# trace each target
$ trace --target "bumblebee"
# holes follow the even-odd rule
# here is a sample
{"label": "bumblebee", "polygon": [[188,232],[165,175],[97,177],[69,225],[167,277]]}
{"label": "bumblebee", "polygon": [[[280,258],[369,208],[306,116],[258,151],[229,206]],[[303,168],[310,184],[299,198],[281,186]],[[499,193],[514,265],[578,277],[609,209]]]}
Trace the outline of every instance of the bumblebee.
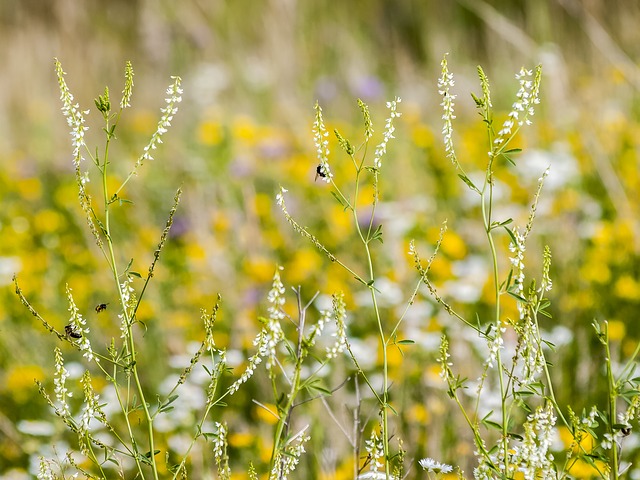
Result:
{"label": "bumblebee", "polygon": [[72,324],[69,324],[65,326],[65,334],[69,337],[74,339],[78,339],[82,337],[82,334],[76,330]]}
{"label": "bumblebee", "polygon": [[98,313],[100,313],[105,310],[107,309],[107,303],[100,303],[102,304],[98,304],[95,308],[95,311]]}
{"label": "bumblebee", "polygon": [[316,175],[315,180],[316,182],[319,175],[322,178],[326,178],[326,173],[323,171],[322,164],[319,164],[316,169]]}

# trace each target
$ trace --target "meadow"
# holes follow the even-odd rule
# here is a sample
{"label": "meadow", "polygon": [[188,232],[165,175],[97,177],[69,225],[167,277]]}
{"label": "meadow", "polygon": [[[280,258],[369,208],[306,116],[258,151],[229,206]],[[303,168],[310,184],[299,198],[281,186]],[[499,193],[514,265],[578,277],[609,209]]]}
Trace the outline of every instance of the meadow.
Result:
{"label": "meadow", "polygon": [[640,300],[638,214],[639,175],[638,69],[630,59],[639,53],[633,24],[640,12],[633,2],[585,7],[565,0],[556,2],[355,2],[349,5],[273,2],[248,6],[115,2],[107,8],[94,1],[70,11],[54,5],[37,12],[21,2],[0,11],[4,24],[1,161],[0,264],[0,473],[3,478],[247,478],[639,478],[640,451],[635,416],[639,404],[636,367],[640,339],[635,330]]}

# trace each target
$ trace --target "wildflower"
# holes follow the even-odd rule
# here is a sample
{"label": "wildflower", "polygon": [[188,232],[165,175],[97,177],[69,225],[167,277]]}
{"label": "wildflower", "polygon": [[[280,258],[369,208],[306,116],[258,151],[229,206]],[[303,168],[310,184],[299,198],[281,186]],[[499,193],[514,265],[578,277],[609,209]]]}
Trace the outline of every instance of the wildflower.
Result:
{"label": "wildflower", "polygon": [[551,291],[553,284],[549,274],[551,263],[551,255],[549,246],[545,246],[543,256],[543,271],[541,284],[540,291]]}
{"label": "wildflower", "polygon": [[394,138],[393,133],[395,132],[394,119],[400,117],[401,113],[397,112],[397,104],[401,102],[401,98],[397,97],[392,101],[386,103],[387,107],[390,111],[390,115],[386,122],[382,141],[376,148],[374,156],[374,167],[379,169],[381,166],[381,158],[386,152],[386,147],[390,139]]}
{"label": "wildflower", "polygon": [[[514,272],[513,280],[514,280],[513,292],[519,296],[523,296],[524,290],[524,280],[525,282],[524,266],[525,238],[516,227],[513,231],[513,238],[515,239],[515,243],[512,241],[509,246],[509,250],[515,255],[509,258]],[[524,315],[524,308],[520,301],[518,303],[518,309],[522,319]]]}
{"label": "wildflower", "polygon": [[333,176],[328,163],[328,158],[330,151],[328,147],[328,142],[327,138],[329,134],[325,127],[322,114],[322,109],[317,101],[315,105],[316,117],[313,126],[314,142],[319,162],[319,175],[325,182],[330,183]]}
{"label": "wildflower", "polygon": [[215,422],[215,426],[217,431],[213,441],[213,449],[214,457],[218,470],[218,477],[222,479],[226,479],[230,478],[231,472],[228,462],[227,447],[227,431],[226,424],[222,424],[218,422]]}
{"label": "wildflower", "polygon": [[553,463],[554,457],[550,451],[556,418],[553,412],[553,408],[550,402],[545,406],[539,406],[534,413],[528,416],[524,426],[525,431],[524,438],[520,444],[514,447],[513,452],[513,460],[518,466],[518,470],[522,472],[525,480],[534,480],[538,478],[551,478],[555,477],[553,470]]}
{"label": "wildflower", "polygon": [[90,342],[87,336],[90,330],[86,325],[86,321],[80,313],[72,296],[71,289],[67,284],[66,289],[67,296],[69,303],[69,307],[68,309],[71,314],[68,324],[69,330],[74,333],[71,335],[74,337],[79,336],[79,340],[76,344],[79,349],[83,352],[83,356],[89,361],[95,360],[97,363],[100,359],[95,358]]}
{"label": "wildflower", "polygon": [[282,452],[277,452],[273,467],[268,480],[287,480],[289,475],[294,471],[298,464],[301,456],[305,451],[304,444],[311,438],[304,433],[307,427],[306,427],[294,436],[285,446]]}
{"label": "wildflower", "polygon": [[442,378],[449,383],[449,382],[454,380],[453,373],[451,370],[452,363],[447,360],[450,358],[449,349],[449,343],[447,337],[443,334],[441,338],[440,349],[440,356],[437,360],[441,367],[440,376]]}
{"label": "wildflower", "polygon": [[280,187],[280,191],[279,192],[276,196],[276,201],[277,205],[284,209],[285,208],[284,201],[284,194],[289,191],[283,187]]}
{"label": "wildflower", "polygon": [[530,117],[534,115],[534,105],[539,104],[539,89],[541,77],[541,66],[536,66],[535,76],[532,80],[533,71],[522,68],[516,76],[520,86],[516,96],[516,100],[512,105],[512,109],[494,141],[495,146],[499,146],[505,142],[505,138],[511,136],[514,126],[520,127],[525,124],[530,126],[531,122]]}
{"label": "wildflower", "polygon": [[284,337],[280,322],[285,316],[282,308],[285,302],[284,293],[285,293],[284,286],[281,281],[279,272],[277,269],[273,279],[272,288],[268,295],[268,299],[271,304],[268,309],[269,317],[266,321],[266,325],[261,330],[253,341],[257,351],[253,356],[249,358],[248,364],[245,370],[238,380],[229,387],[229,393],[233,394],[238,391],[239,387],[251,377],[263,358],[267,358],[266,367],[269,371],[276,363],[276,347]]}
{"label": "wildflower", "polygon": [[89,372],[87,370],[84,374],[81,380],[84,392],[84,400],[80,426],[78,431],[80,447],[84,454],[88,454],[90,446],[89,446],[87,437],[90,429],[90,423],[93,418],[97,418],[106,423],[106,418],[99,404],[99,395],[94,392]]}
{"label": "wildflower", "polygon": [[364,121],[365,133],[365,140],[369,140],[372,136],[374,131],[368,107],[362,100],[358,99],[357,102],[361,110],[363,117]]}
{"label": "wildflower", "polygon": [[72,397],[72,392],[69,392],[66,387],[66,380],[69,376],[69,373],[64,366],[64,359],[61,351],[57,346],[54,351],[55,364],[54,385],[54,391],[58,405],[56,407],[56,412],[59,416],[64,417],[70,416],[70,409],[67,400],[68,397]]}
{"label": "wildflower", "polygon": [[370,466],[370,472],[377,472],[385,466],[381,463],[380,459],[384,458],[384,446],[382,440],[378,436],[375,430],[373,430],[369,439],[365,441],[365,449],[371,459]]}
{"label": "wildflower", "polygon": [[347,344],[345,318],[346,320],[346,307],[344,301],[344,293],[333,294],[333,306],[334,318],[336,322],[337,330],[335,334],[336,338],[336,341],[333,346],[327,348],[327,358],[330,359],[334,358],[345,349]]}
{"label": "wildflower", "polygon": [[134,74],[131,62],[127,61],[125,68],[125,84],[124,89],[122,93],[123,94],[120,106],[123,109],[131,106],[130,101],[132,94],[133,82],[133,78]]}
{"label": "wildflower", "polygon": [[502,337],[502,334],[505,330],[500,321],[498,321],[498,327],[491,325],[489,333],[487,335],[487,346],[489,350],[488,356],[485,361],[484,365],[489,368],[493,368],[493,363],[497,360],[500,350],[504,348],[504,341]]}
{"label": "wildflower", "polygon": [[444,139],[445,149],[447,158],[450,158],[455,165],[458,166],[457,158],[454,150],[452,137],[453,131],[452,122],[456,117],[454,114],[454,102],[456,95],[451,94],[450,89],[455,85],[453,74],[448,72],[446,53],[441,63],[442,68],[440,77],[438,81],[439,94],[443,96],[442,106],[444,111],[442,118],[444,121],[442,132]]}
{"label": "wildflower", "polygon": [[41,456],[39,459],[39,466],[37,476],[37,480],[53,480],[57,477],[55,477],[51,468],[51,462],[43,457]]}
{"label": "wildflower", "polygon": [[71,130],[72,142],[74,148],[73,153],[73,157],[74,165],[78,168],[80,163],[85,159],[80,152],[81,148],[85,146],[84,137],[84,132],[89,128],[84,126],[85,122],[84,116],[89,114],[89,110],[84,111],[80,110],[79,104],[73,104],[74,98],[69,89],[64,78],[65,73],[62,68],[61,63],[55,58],[55,69],[61,94],[60,98],[63,103],[62,111]]}
{"label": "wildflower", "polygon": [[436,473],[445,473],[443,474],[450,473],[453,469],[453,467],[447,464],[443,464],[438,462],[431,458],[423,458],[418,462],[421,467],[425,470],[429,472]]}
{"label": "wildflower", "polygon": [[166,92],[168,96],[165,100],[167,105],[161,109],[162,116],[158,124],[157,129],[152,136],[149,142],[144,148],[144,153],[140,156],[135,165],[134,170],[138,168],[145,160],[154,160],[150,152],[156,149],[158,144],[162,143],[162,136],[167,130],[170,125],[174,115],[177,113],[178,109],[177,105],[182,99],[181,95],[183,91],[181,87],[181,78],[177,76],[173,76],[174,83],[168,87]]}

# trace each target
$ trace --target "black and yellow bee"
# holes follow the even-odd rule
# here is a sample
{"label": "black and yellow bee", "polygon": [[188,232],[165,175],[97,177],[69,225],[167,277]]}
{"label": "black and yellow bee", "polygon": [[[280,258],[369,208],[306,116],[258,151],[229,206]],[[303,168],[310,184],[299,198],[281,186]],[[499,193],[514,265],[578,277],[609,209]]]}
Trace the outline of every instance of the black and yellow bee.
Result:
{"label": "black and yellow bee", "polygon": [[65,334],[69,337],[74,339],[78,339],[82,337],[82,334],[76,330],[72,324],[69,324],[65,326]]}
{"label": "black and yellow bee", "polygon": [[322,164],[319,164],[316,169],[316,175],[315,180],[316,182],[319,175],[322,178],[326,178],[326,174],[323,169],[322,166]]}
{"label": "black and yellow bee", "polygon": [[100,303],[102,304],[98,304],[95,308],[95,310],[98,314],[99,313],[107,309],[107,303]]}

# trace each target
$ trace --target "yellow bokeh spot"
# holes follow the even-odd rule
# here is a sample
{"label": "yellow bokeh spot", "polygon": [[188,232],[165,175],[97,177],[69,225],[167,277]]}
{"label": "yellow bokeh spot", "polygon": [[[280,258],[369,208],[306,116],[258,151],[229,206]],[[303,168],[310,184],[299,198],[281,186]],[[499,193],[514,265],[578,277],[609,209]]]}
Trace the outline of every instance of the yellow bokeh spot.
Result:
{"label": "yellow bokeh spot", "polygon": [[277,415],[277,409],[276,405],[266,403],[262,405],[254,405],[254,412],[256,416],[259,420],[268,424],[273,425],[277,423],[279,419]]}
{"label": "yellow bokeh spot", "polygon": [[415,145],[421,148],[428,148],[432,146],[434,142],[434,135],[432,131],[428,126],[423,124],[418,124],[412,131],[412,139]]}
{"label": "yellow bokeh spot", "polygon": [[228,442],[231,447],[242,449],[251,446],[254,442],[256,437],[254,433],[248,432],[235,432],[228,435]]}
{"label": "yellow bokeh spot", "polygon": [[[572,477],[579,479],[584,479],[601,478],[600,474],[596,468],[585,461],[578,459],[570,465],[567,471]],[[595,461],[594,463],[600,471],[607,471],[607,467],[603,462],[599,461]]]}
{"label": "yellow bokeh spot", "polygon": [[467,248],[465,243],[463,239],[456,233],[452,231],[448,231],[445,236],[443,241],[441,245],[441,251],[443,252],[451,258],[459,260],[465,257],[467,253]]}
{"label": "yellow bokeh spot", "polygon": [[34,219],[34,223],[37,228],[40,232],[46,233],[50,233],[58,231],[63,223],[64,219],[62,215],[58,212],[54,210],[50,209],[45,209],[40,211],[35,215]]}
{"label": "yellow bokeh spot", "polygon": [[608,265],[600,261],[587,261],[580,269],[580,277],[587,282],[592,283],[603,284],[608,283],[611,277],[611,272]]}
{"label": "yellow bokeh spot", "polygon": [[408,413],[408,417],[415,423],[424,425],[430,422],[430,415],[424,405],[420,403],[414,403],[409,409]]}
{"label": "yellow bokeh spot", "polygon": [[155,114],[154,114],[149,111],[139,110],[133,113],[133,117],[131,125],[131,129],[136,133],[148,133],[153,131],[156,127],[158,121]]}
{"label": "yellow bokeh spot", "polygon": [[223,211],[219,211],[215,213],[215,214],[211,222],[212,228],[214,232],[219,233],[224,233],[228,231],[231,225],[231,221],[227,215]]}
{"label": "yellow bokeh spot", "polygon": [[21,197],[28,200],[36,200],[40,198],[42,193],[42,185],[39,179],[35,177],[18,180],[16,183],[16,188]]}
{"label": "yellow bokeh spot", "polygon": [[614,341],[618,341],[622,340],[625,336],[626,332],[626,326],[622,321],[618,320],[609,320],[607,323],[607,328],[609,339]]}
{"label": "yellow bokeh spot", "polygon": [[185,254],[190,260],[195,261],[199,263],[206,258],[206,252],[204,248],[199,244],[195,242],[188,242],[185,247]]}
{"label": "yellow bokeh spot", "polygon": [[322,266],[322,261],[318,252],[309,248],[306,248],[296,251],[287,267],[287,276],[290,282],[296,284],[305,280],[311,275],[318,271]]}
{"label": "yellow bokeh spot", "polygon": [[637,300],[640,296],[640,285],[635,279],[628,275],[622,275],[615,283],[614,290],[616,295],[620,298],[631,300]]}
{"label": "yellow bokeh spot", "polygon": [[262,217],[269,216],[271,213],[272,206],[275,202],[275,198],[271,196],[264,193],[259,193],[255,195],[254,201],[256,214]]}
{"label": "yellow bokeh spot", "polygon": [[232,134],[234,138],[248,143],[253,143],[256,141],[257,133],[257,129],[253,122],[251,118],[246,116],[238,116],[234,121],[232,125]]}
{"label": "yellow bokeh spot", "polygon": [[147,321],[153,318],[155,312],[151,302],[143,300],[140,303],[136,312],[136,318],[141,321]]}
{"label": "yellow bokeh spot", "polygon": [[209,146],[213,146],[217,145],[222,142],[223,136],[223,129],[221,125],[217,122],[210,120],[208,120],[201,123],[198,128],[198,139],[201,144]]}
{"label": "yellow bokeh spot", "polygon": [[265,282],[271,280],[275,274],[276,265],[273,261],[265,257],[255,257],[246,259],[243,265],[244,271],[253,279],[259,282]]}
{"label": "yellow bokeh spot", "polygon": [[36,391],[35,380],[43,381],[45,377],[44,373],[40,367],[36,365],[21,365],[10,368],[5,377],[5,389],[11,393],[15,399],[19,402],[23,401],[33,393]]}

